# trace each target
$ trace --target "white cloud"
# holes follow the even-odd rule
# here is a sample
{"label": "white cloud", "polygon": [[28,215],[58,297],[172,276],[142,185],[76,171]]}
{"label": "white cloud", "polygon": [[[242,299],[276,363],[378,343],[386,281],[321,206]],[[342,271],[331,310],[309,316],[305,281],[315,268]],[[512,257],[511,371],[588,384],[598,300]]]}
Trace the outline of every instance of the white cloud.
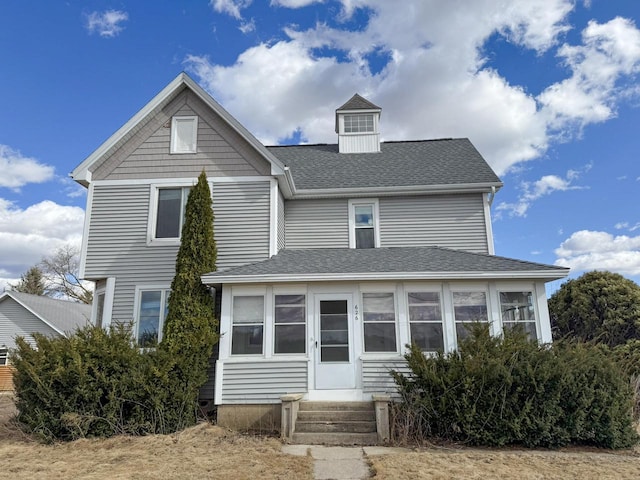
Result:
{"label": "white cloud", "polygon": [[54,167],[40,163],[36,159],[23,156],[19,151],[15,150],[8,146],[0,144],[0,174],[0,187],[4,187],[17,189],[29,183],[42,183],[52,179],[54,175]]}
{"label": "white cloud", "polygon": [[242,22],[240,26],[238,27],[240,31],[244,34],[247,34],[252,32],[255,31],[256,27],[253,17],[250,21],[246,21]]}
{"label": "white cloud", "polygon": [[629,223],[627,222],[619,222],[614,225],[615,230],[616,229],[625,229],[629,227]]}
{"label": "white cloud", "polygon": [[241,11],[251,5],[252,0],[210,0],[210,4],[214,9],[216,11],[220,13],[225,13],[237,19],[242,19]]}
{"label": "white cloud", "polygon": [[555,252],[557,256],[556,265],[568,267],[575,271],[600,270],[608,270],[626,275],[640,275],[640,236],[632,237],[624,235],[614,236],[607,232],[582,230],[572,234],[569,238],[565,240]]}
{"label": "white cloud", "polygon": [[60,205],[48,200],[32,205],[25,209],[21,209],[10,201],[0,198],[0,260],[0,277],[14,281],[30,267],[39,262],[43,256],[51,254],[59,247],[68,243],[79,247],[81,242],[84,218],[84,209],[77,207]]}
{"label": "white cloud", "polygon": [[111,38],[119,34],[124,28],[120,23],[127,21],[129,17],[127,12],[116,10],[106,10],[108,11],[101,12],[95,11],[87,15],[86,20],[86,28],[90,34],[97,33],[101,36]]}
{"label": "white cloud", "polygon": [[[501,212],[506,212],[511,216],[524,217],[534,201],[542,197],[558,191],[564,191],[584,189],[589,187],[573,185],[573,181],[580,177],[581,172],[576,170],[568,170],[564,179],[556,175],[546,175],[534,182],[523,182],[521,185],[522,192],[519,196],[517,202],[513,203],[503,202],[496,206],[497,218],[500,218]],[[583,170],[587,171],[592,167],[588,164]]]}
{"label": "white cloud", "polygon": [[324,0],[271,0],[270,5],[274,6],[278,6],[295,9],[305,7],[317,3],[323,3]]}
{"label": "white cloud", "polygon": [[[620,99],[633,88],[624,82],[636,72],[640,58],[635,39],[640,33],[630,21],[618,18],[602,25],[592,21],[584,30],[581,44],[556,46],[569,28],[568,15],[576,4],[571,0],[515,0],[507,3],[497,0],[469,1],[462,10],[457,2],[444,3],[436,0],[407,0],[401,8],[387,0],[342,0],[342,11],[335,14],[339,21],[360,8],[370,11],[366,27],[354,31],[319,23],[313,28],[302,31],[293,27],[285,29],[287,39],[253,46],[240,54],[234,64],[226,66],[214,64],[205,55],[192,55],[185,60],[186,66],[212,94],[262,141],[272,144],[289,137],[298,130],[309,143],[337,141],[333,128],[334,109],[358,92],[383,108],[381,131],[383,138],[396,140],[453,137],[469,137],[498,174],[505,174],[520,163],[542,156],[552,142],[578,133],[581,126],[610,117]],[[521,47],[541,53],[553,48],[569,70],[569,78],[550,86],[537,98],[518,85],[511,84],[497,71],[487,67],[485,43],[496,34]],[[239,19],[248,1],[214,0],[212,6]],[[296,8],[311,4],[313,0],[272,0],[272,5]],[[375,52],[389,59],[375,75],[371,70],[370,55]],[[571,94],[573,101],[564,99]]]}

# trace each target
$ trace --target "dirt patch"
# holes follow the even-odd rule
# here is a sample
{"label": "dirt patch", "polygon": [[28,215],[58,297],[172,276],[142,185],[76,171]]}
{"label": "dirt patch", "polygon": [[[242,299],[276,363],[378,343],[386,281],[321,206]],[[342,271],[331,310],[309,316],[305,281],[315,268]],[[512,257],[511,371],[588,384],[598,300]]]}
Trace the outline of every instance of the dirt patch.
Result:
{"label": "dirt patch", "polygon": [[24,436],[10,419],[15,413],[11,397],[0,396],[0,471],[15,479],[45,478],[50,479],[177,479],[278,479],[313,479],[313,460],[309,457],[293,457],[282,453],[278,439],[244,435],[204,423],[174,435],[155,435],[143,437],[119,437],[103,440],[83,440],[52,445],[43,445]]}
{"label": "dirt patch", "polygon": [[465,449],[454,450],[436,448],[409,453],[369,457],[375,473],[373,478],[377,480],[402,480],[413,479],[417,480],[472,479],[494,479],[517,478],[522,480],[559,479],[594,479],[607,480],[636,479],[640,478],[640,458],[638,452],[634,450],[611,453],[585,450],[565,451],[487,450]]}

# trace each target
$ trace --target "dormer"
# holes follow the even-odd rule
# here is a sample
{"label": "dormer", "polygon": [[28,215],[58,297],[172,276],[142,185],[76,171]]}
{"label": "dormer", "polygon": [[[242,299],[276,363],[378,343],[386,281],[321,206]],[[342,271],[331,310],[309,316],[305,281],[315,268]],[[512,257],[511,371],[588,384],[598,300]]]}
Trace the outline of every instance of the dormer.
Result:
{"label": "dormer", "polygon": [[339,153],[371,153],[380,151],[379,124],[382,109],[356,93],[350,100],[336,110],[336,131],[339,137]]}

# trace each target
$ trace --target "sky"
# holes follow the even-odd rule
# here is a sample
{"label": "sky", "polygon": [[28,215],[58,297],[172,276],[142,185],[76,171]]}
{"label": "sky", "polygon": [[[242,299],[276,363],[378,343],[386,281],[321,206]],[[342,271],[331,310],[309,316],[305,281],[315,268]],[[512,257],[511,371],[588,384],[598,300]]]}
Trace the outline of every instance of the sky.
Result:
{"label": "sky", "polygon": [[[382,108],[381,133],[383,141],[468,137],[505,183],[491,206],[496,255],[570,267],[572,278],[592,269],[611,270],[640,283],[640,3],[636,0],[410,0],[218,0],[182,1],[2,0],[0,8],[0,290],[61,245],[80,245],[87,192],[67,175],[182,71],[187,72],[264,144],[335,143],[334,110],[357,92]],[[559,287],[560,280],[548,285],[548,293]]]}

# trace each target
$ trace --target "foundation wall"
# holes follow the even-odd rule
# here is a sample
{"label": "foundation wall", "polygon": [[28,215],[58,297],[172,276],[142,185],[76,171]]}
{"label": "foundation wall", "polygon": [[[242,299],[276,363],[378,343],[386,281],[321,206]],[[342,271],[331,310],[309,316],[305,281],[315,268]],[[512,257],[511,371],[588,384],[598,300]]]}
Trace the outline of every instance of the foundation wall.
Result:
{"label": "foundation wall", "polygon": [[281,427],[281,404],[276,404],[236,405],[219,405],[217,412],[217,425],[236,430],[254,430],[266,432],[272,432],[279,431]]}

